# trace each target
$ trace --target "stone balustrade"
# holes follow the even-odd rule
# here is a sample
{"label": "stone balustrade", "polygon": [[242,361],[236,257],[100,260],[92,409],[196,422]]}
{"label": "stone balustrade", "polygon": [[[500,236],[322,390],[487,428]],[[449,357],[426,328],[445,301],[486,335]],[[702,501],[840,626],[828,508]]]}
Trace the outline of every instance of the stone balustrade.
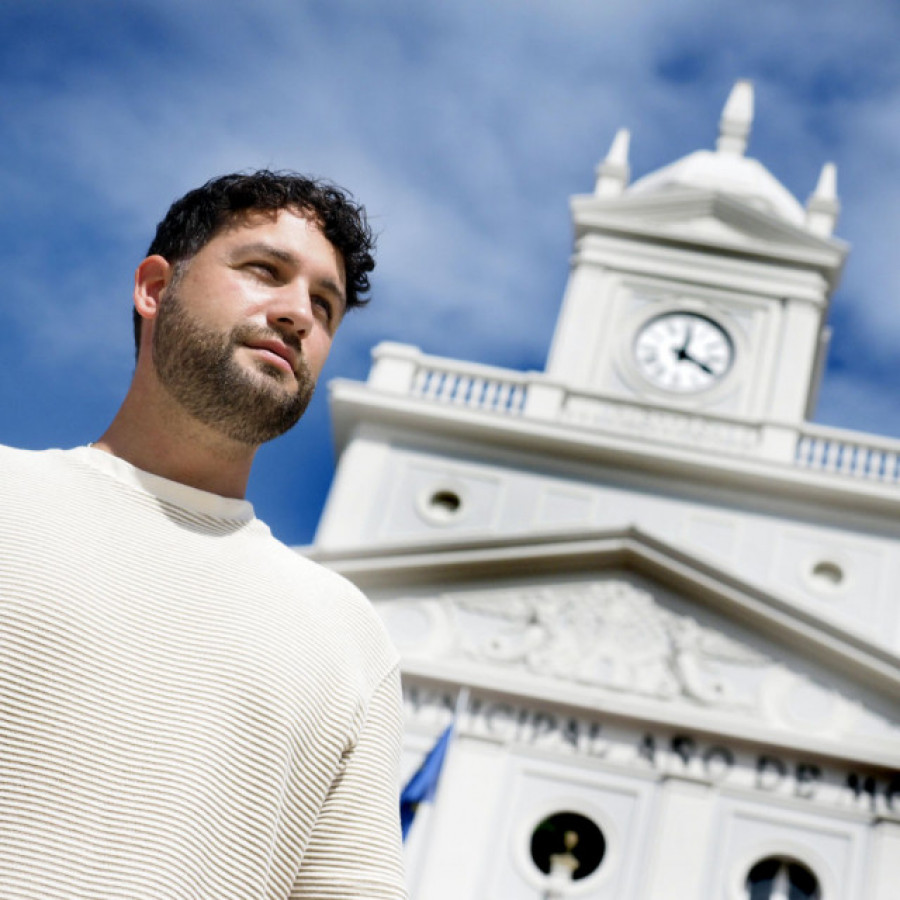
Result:
{"label": "stone balustrade", "polygon": [[417,371],[411,393],[415,397],[474,409],[518,415],[522,413],[526,392],[526,385],[508,377],[495,377],[424,366]]}
{"label": "stone balustrade", "polygon": [[435,403],[532,420],[552,421],[576,429],[636,437],[644,436],[675,445],[718,450],[733,455],[770,461],[857,479],[894,484],[900,483],[900,441],[810,424],[756,423],[736,418],[575,392],[549,380],[543,373],[526,373],[425,355],[411,346],[385,343],[375,349],[375,362],[367,384],[375,389]]}
{"label": "stone balustrade", "polygon": [[895,484],[900,482],[900,441],[880,438],[853,432],[805,424],[797,434],[795,463],[802,467],[862,479]]}

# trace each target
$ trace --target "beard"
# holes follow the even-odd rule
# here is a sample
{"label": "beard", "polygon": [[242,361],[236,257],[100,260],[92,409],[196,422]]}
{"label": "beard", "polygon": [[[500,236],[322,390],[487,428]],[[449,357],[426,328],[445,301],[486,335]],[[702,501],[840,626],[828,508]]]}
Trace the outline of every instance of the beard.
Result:
{"label": "beard", "polygon": [[286,432],[301,418],[313,395],[316,381],[302,357],[294,377],[274,365],[259,364],[257,371],[245,369],[235,359],[235,350],[249,341],[276,338],[300,353],[300,342],[295,336],[256,326],[239,325],[226,334],[205,327],[188,312],[178,295],[176,276],[160,305],[152,340],[152,357],[159,380],[171,396],[195,419],[233,440],[248,445],[257,446]]}

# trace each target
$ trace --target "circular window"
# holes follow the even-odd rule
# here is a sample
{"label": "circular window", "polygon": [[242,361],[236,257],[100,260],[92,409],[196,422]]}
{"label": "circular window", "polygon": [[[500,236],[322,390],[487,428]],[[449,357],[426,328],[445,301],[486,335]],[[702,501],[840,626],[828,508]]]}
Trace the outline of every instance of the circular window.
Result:
{"label": "circular window", "polygon": [[750,870],[745,881],[745,897],[749,900],[820,900],[821,894],[817,878],[809,868],[795,860],[781,857],[769,857],[757,862]]}
{"label": "circular window", "polygon": [[464,518],[470,510],[466,501],[464,491],[452,483],[445,482],[432,485],[420,491],[416,498],[416,507],[420,515],[431,524],[441,526],[456,524]]}
{"label": "circular window", "polygon": [[811,576],[814,582],[824,587],[835,588],[841,585],[844,579],[844,574],[842,568],[836,563],[827,560],[823,560],[814,564],[811,570]]}
{"label": "circular window", "polygon": [[821,597],[833,598],[844,594],[850,585],[851,574],[846,565],[836,553],[827,555],[815,556],[806,560],[801,566],[801,573],[807,587],[813,591]]}
{"label": "circular window", "polygon": [[532,833],[530,850],[532,860],[540,871],[558,881],[577,881],[587,877],[598,869],[606,852],[606,841],[600,828],[590,819],[580,813],[563,811],[551,815],[541,821]]}
{"label": "circular window", "polygon": [[458,512],[462,504],[460,496],[455,492],[451,490],[437,490],[429,498],[428,505],[433,514],[450,517]]}

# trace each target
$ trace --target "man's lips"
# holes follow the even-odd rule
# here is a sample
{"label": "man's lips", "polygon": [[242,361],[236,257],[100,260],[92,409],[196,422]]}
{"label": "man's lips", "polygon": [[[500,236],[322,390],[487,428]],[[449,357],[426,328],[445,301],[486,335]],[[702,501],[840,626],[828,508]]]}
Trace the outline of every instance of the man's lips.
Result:
{"label": "man's lips", "polygon": [[259,356],[263,358],[268,362],[292,374],[296,374],[299,361],[297,352],[285,344],[277,340],[262,339],[249,341],[245,344],[252,350],[257,351]]}

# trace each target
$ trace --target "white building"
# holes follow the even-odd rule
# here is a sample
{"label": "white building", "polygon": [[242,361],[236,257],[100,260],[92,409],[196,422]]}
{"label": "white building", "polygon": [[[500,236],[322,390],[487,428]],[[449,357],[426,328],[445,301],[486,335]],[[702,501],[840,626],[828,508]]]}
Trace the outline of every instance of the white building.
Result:
{"label": "white building", "polygon": [[512,900],[553,897],[676,900],[791,898],[894,900],[900,896],[900,603],[900,442],[808,424],[827,349],[826,313],[848,248],[831,236],[838,210],[834,167],[827,164],[805,209],[760,163],[743,155],[753,114],[752,87],[741,81],[725,105],[716,150],[696,152],[629,185],[628,134],[620,131],[598,172],[595,192],[571,201],[576,236],[570,276],[545,372],[522,373],[423,355],[412,346],[380,345],[367,383],[334,382],[332,400],[340,462],[312,553],[359,584],[376,603],[402,652],[408,716],[404,774],[412,772],[456,711],[456,728],[434,808],[421,811],[407,847],[414,900]]}

